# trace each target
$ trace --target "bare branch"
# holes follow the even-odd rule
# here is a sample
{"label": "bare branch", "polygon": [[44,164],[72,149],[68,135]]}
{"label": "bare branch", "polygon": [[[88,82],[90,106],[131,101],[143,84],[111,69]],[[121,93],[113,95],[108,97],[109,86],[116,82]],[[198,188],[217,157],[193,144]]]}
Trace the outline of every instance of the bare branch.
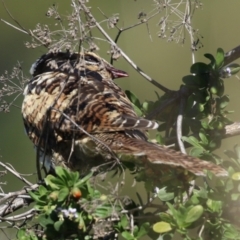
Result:
{"label": "bare branch", "polygon": [[96,20],[93,16],[90,11],[86,6],[84,2],[85,1],[79,0],[79,2],[84,11],[99,30],[111,44],[119,50],[126,61],[136,70],[146,79],[154,85],[166,93],[170,92],[172,91],[168,89],[153,79],[145,73],[129,58],[125,52],[123,52],[111,38],[101,26]]}
{"label": "bare branch", "polygon": [[3,222],[7,221],[16,222],[23,221],[24,219],[24,221],[28,219],[32,219],[35,214],[36,214],[36,210],[32,208],[33,209],[28,210],[28,211],[21,214],[16,215],[9,217],[6,218],[0,217],[0,221]]}
{"label": "bare branch", "polygon": [[28,186],[32,186],[33,184],[27,180],[18,173],[12,166],[10,167],[5,164],[1,162],[0,161],[0,166],[4,167],[4,168],[10,172],[15,176],[28,185]]}
{"label": "bare branch", "polygon": [[240,122],[233,122],[235,123],[226,126],[224,130],[225,130],[224,136],[222,137],[226,138],[238,135],[240,135]]}
{"label": "bare branch", "polygon": [[238,46],[232,49],[226,53],[225,52],[224,66],[226,66],[232,62],[238,59],[239,57],[240,59],[240,45],[238,45]]}

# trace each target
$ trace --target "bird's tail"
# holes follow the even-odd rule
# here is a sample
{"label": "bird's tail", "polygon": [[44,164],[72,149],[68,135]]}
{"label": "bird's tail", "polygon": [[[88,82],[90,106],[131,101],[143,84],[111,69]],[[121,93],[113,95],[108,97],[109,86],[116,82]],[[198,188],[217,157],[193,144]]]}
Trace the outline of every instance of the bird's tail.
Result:
{"label": "bird's tail", "polygon": [[117,153],[122,161],[134,161],[134,163],[142,165],[154,173],[158,173],[158,168],[162,172],[169,169],[180,169],[184,172],[190,172],[197,176],[206,176],[206,170],[211,172],[217,176],[228,176],[228,172],[221,167],[213,163],[189,156],[165,147],[152,143],[146,141],[141,139],[132,138],[128,136],[124,133],[110,133],[101,135],[100,139],[104,141],[113,151]]}

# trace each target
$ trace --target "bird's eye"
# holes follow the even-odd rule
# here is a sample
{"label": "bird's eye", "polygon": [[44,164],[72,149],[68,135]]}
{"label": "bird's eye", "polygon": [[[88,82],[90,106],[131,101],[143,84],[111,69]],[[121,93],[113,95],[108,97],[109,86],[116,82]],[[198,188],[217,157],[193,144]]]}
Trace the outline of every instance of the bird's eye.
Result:
{"label": "bird's eye", "polygon": [[88,63],[94,64],[99,63],[99,59],[98,59],[95,57],[91,55],[85,55],[85,61],[90,62]]}

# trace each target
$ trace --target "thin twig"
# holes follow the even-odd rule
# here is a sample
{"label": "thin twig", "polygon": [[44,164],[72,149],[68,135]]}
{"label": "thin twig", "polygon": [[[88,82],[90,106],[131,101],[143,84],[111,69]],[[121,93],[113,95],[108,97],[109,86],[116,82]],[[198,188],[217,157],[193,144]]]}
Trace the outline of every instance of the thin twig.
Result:
{"label": "thin twig", "polygon": [[20,28],[20,30],[21,28],[23,32],[24,30],[27,34],[26,28],[25,30],[21,25],[12,15],[6,6],[4,1],[2,0],[2,2],[4,6],[4,7],[8,14],[13,20]]}
{"label": "thin twig", "polygon": [[17,30],[26,34],[30,34],[28,32],[17,27],[2,19],[0,20],[3,22],[7,25]]}
{"label": "thin twig", "polygon": [[25,183],[30,186],[34,185],[23,177],[14,169],[9,167],[5,164],[0,161],[0,165],[10,172],[18,178]]}
{"label": "thin twig", "polygon": [[163,91],[167,93],[172,92],[172,91],[162,85],[153,79],[141,70],[123,51],[118,46],[105,31],[101,26],[96,20],[93,16],[90,11],[82,0],[79,0],[79,2],[85,13],[88,15],[92,22],[94,22],[94,23],[99,30],[112,45],[113,46],[117,49],[128,63],[137,71],[146,79],[154,85]]}
{"label": "thin twig", "polygon": [[[146,23],[149,34],[150,36],[149,28],[148,25],[148,21],[153,18],[160,13],[159,12],[158,10],[157,12],[143,20],[142,20],[137,23],[133,24],[130,26],[123,28],[119,28],[116,24],[114,27],[118,29],[118,32],[116,37],[115,38],[114,42],[117,44],[119,38],[122,33],[130,29],[134,28],[138,26]],[[99,10],[106,19],[109,19],[99,7],[98,8]],[[110,63],[113,64],[113,58],[111,57]],[[150,38],[152,41],[151,37],[151,35]]]}
{"label": "thin twig", "polygon": [[187,154],[186,150],[182,141],[182,126],[183,114],[186,102],[185,96],[183,96],[183,99],[182,97],[180,101],[180,105],[179,112],[177,118],[176,129],[177,139],[179,147],[182,153]]}

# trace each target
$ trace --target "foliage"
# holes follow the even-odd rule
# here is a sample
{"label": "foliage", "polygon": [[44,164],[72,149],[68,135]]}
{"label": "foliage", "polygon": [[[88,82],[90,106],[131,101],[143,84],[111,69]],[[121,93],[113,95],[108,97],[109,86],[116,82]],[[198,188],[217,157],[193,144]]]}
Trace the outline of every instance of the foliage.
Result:
{"label": "foliage", "polygon": [[[144,181],[146,190],[151,192],[146,201],[138,194],[138,204],[128,197],[120,195],[121,180],[114,187],[107,189],[107,193],[96,184],[100,177],[91,172],[85,178],[80,178],[78,173],[63,168],[57,167],[54,175],[48,175],[38,189],[28,192],[34,203],[34,218],[26,221],[17,233],[17,239],[22,240],[73,239],[115,239],[117,234],[128,240],[136,240],[148,235],[153,239],[172,239],[177,233],[184,239],[240,239],[239,219],[240,177],[240,146],[235,146],[233,151],[229,150],[225,152],[229,160],[224,162],[212,151],[220,147],[225,131],[225,127],[233,122],[227,116],[232,112],[226,109],[230,100],[229,96],[224,94],[224,84],[225,78],[237,73],[240,68],[238,64],[232,63],[226,67],[226,56],[223,50],[219,48],[215,57],[211,54],[204,54],[210,63],[197,62],[193,64],[190,69],[191,74],[182,78],[183,84],[178,91],[167,91],[161,96],[156,92],[157,100],[141,102],[135,94],[127,90],[126,93],[133,104],[136,112],[139,116],[155,119],[160,125],[154,140],[160,144],[176,144],[176,138],[179,134],[176,130],[179,115],[183,116],[181,138],[187,146],[191,146],[190,155],[211,161],[217,164],[223,164],[230,174],[228,179],[216,179],[211,173],[207,173],[207,178],[198,182],[179,179],[173,175],[161,177],[167,179],[164,184],[153,190],[154,184],[144,177],[130,164],[124,164],[124,170],[128,169],[137,181]],[[83,8],[85,1],[81,1],[79,6],[72,0],[73,10],[65,27],[55,5],[47,10],[47,17],[52,17],[61,26],[61,30],[51,31],[49,26],[38,24],[35,30],[27,32],[34,39],[26,44],[30,48],[44,46],[51,51],[66,50],[78,48],[94,51],[98,49],[91,31],[97,24],[87,10]],[[17,78],[23,74],[19,65],[10,75],[6,72],[0,79],[3,86],[0,90],[0,111],[8,112],[12,102],[8,104],[4,97],[21,92],[26,78],[18,89],[12,79]],[[167,19],[171,16],[166,14],[159,24],[160,28],[159,37],[164,38],[170,28],[169,41],[185,42],[183,37],[178,38],[176,33],[186,27],[189,31],[193,31],[187,16],[191,18],[192,14],[184,14],[185,21],[177,28],[173,26],[167,29]],[[107,39],[110,43],[112,58],[117,58],[123,53],[115,43]],[[165,7],[161,1],[154,1],[158,13],[167,8],[171,9],[170,0]],[[107,19],[108,27],[115,27],[120,17],[116,15]],[[140,24],[146,23],[148,19],[142,11],[139,15]],[[196,51],[199,40],[198,36],[191,44],[191,49]],[[87,15],[85,24],[79,24],[82,15]],[[195,2],[199,7],[199,1],[189,1],[189,3]]]}
{"label": "foliage", "polygon": [[48,175],[45,179],[45,185],[41,185],[36,191],[29,193],[35,203],[34,209],[38,212],[35,219],[42,228],[38,230],[38,235],[42,237],[37,237],[30,228],[28,229],[24,228],[19,231],[17,235],[18,239],[27,239],[31,240],[36,239],[96,239],[109,237],[113,238],[116,233],[121,232],[126,239],[137,239],[146,234],[149,227],[149,223],[145,223],[139,228],[135,226],[133,234],[129,234],[129,220],[128,211],[122,207],[127,207],[130,203],[134,206],[132,202],[123,197],[116,198],[111,194],[105,195],[95,188],[91,182],[93,179],[92,172],[80,180],[78,172],[72,172],[60,167],[56,167],[56,176]]}
{"label": "foliage", "polygon": [[[29,193],[35,202],[35,208],[38,213],[35,219],[42,228],[41,238],[34,234],[32,228],[22,229],[18,232],[18,239],[95,239],[106,238],[113,239],[116,233],[121,234],[124,239],[131,240],[138,239],[147,234],[154,239],[168,239],[173,237],[177,231],[184,239],[240,239],[240,234],[238,213],[240,209],[238,202],[240,196],[238,192],[240,177],[240,146],[235,146],[234,151],[225,151],[230,160],[225,164],[229,171],[229,179],[216,179],[209,173],[203,184],[190,187],[192,191],[187,188],[174,187],[170,184],[156,190],[152,197],[161,203],[156,209],[155,213],[145,212],[151,206],[151,202],[143,203],[140,197],[141,206],[137,206],[133,201],[127,202],[120,197],[116,198],[112,193],[104,194],[97,190],[93,183],[94,178],[92,173],[79,180],[79,174],[59,167],[56,168],[56,176],[48,175],[45,179],[45,186],[40,186],[37,191]],[[193,74],[183,78],[184,86],[188,104],[184,112],[185,123],[190,127],[184,132],[192,135],[188,137],[184,136],[183,140],[193,146],[191,150],[191,155],[213,160],[220,164],[220,159],[211,152],[220,145],[223,127],[231,121],[227,117],[228,112],[225,110],[230,98],[224,94],[224,75],[225,69],[223,68],[224,54],[222,49],[218,49],[216,58],[209,54],[204,55],[210,60],[210,64],[196,63],[192,65],[191,70]],[[125,91],[139,115],[146,115],[162,102],[168,100],[168,96],[160,97],[155,103],[147,102],[141,103],[133,93]],[[156,117],[163,125],[167,123],[166,112]],[[179,103],[171,106],[171,113],[178,114],[174,109],[179,107]],[[164,139],[157,137],[161,143]],[[141,221],[137,220],[140,215]]]}

